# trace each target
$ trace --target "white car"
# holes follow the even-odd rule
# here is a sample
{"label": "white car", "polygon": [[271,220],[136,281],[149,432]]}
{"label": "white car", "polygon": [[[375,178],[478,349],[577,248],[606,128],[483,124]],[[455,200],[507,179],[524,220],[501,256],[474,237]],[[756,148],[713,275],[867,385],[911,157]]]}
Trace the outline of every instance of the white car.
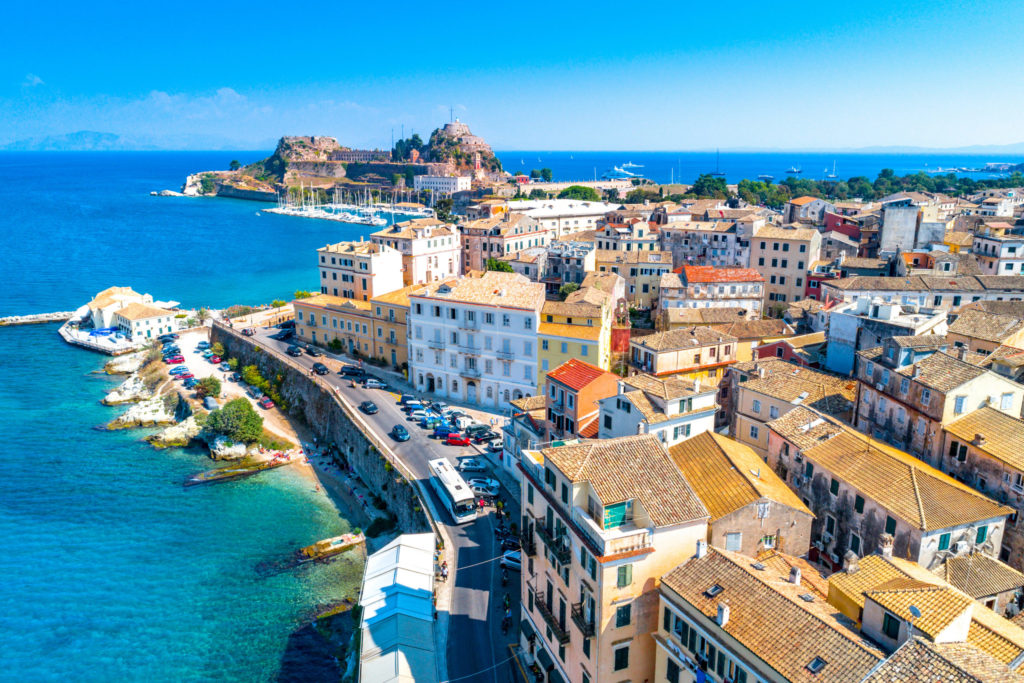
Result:
{"label": "white car", "polygon": [[472,479],[467,482],[474,494],[481,496],[485,496],[493,498],[500,494],[500,486],[498,482],[492,479]]}
{"label": "white car", "polygon": [[501,438],[495,438],[486,443],[486,450],[495,453],[503,451],[503,442]]}
{"label": "white car", "polygon": [[382,389],[386,388],[386,384],[379,380],[372,378],[366,380],[365,384],[365,388],[370,389]]}
{"label": "white car", "polygon": [[487,469],[483,462],[477,458],[470,457],[459,460],[456,468],[463,472],[485,472]]}
{"label": "white car", "polygon": [[504,553],[500,561],[500,567],[516,571],[520,571],[522,566],[521,557],[521,551],[510,551]]}
{"label": "white car", "polygon": [[417,409],[410,412],[406,420],[417,421],[425,417],[427,417],[428,413],[425,409]]}

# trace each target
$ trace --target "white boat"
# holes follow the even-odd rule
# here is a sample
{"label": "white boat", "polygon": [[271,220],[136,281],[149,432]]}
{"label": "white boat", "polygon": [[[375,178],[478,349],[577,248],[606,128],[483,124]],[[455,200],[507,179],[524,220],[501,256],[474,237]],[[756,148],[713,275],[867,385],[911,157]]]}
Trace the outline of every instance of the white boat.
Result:
{"label": "white boat", "polygon": [[630,161],[622,165],[623,168],[643,168],[644,166],[645,165],[639,164],[634,163]]}

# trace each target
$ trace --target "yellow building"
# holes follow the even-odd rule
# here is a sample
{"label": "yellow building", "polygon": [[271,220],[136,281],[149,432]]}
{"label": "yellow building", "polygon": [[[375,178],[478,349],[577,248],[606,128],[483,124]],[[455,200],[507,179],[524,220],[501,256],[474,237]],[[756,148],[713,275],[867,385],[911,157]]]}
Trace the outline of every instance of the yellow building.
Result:
{"label": "yellow building", "polygon": [[344,298],[322,294],[303,299],[297,299],[292,302],[295,312],[296,336],[298,340],[326,348],[336,339],[341,345],[340,352],[369,356],[371,352],[373,321],[370,314],[371,302]]}
{"label": "yellow building", "polygon": [[661,275],[672,271],[672,253],[668,251],[622,251],[597,249],[596,254],[596,262],[597,272],[610,272],[619,274],[626,282],[625,295],[627,300],[636,307],[642,309],[652,308],[656,303],[659,295]]}
{"label": "yellow building", "polygon": [[969,232],[961,231],[946,230],[943,242],[949,249],[950,253],[959,253],[962,251],[969,251],[973,244],[974,234]]}
{"label": "yellow building", "polygon": [[423,284],[414,284],[392,292],[376,296],[371,301],[371,315],[373,319],[373,357],[384,360],[392,366],[400,369],[408,365],[408,332],[407,319],[410,307],[409,295],[412,291],[422,289]]}
{"label": "yellow building", "polygon": [[660,332],[630,340],[630,364],[634,369],[660,377],[676,375],[683,379],[696,379],[716,385],[727,367],[736,362],[736,356],[738,339],[734,336],[720,332],[711,327],[693,327]]}
{"label": "yellow building", "polygon": [[538,387],[543,389],[547,372],[574,358],[584,361],[605,370],[611,370],[611,336],[614,306],[611,297],[597,288],[584,288],[570,294],[565,301],[548,301],[544,303],[538,328],[539,349],[538,356]]}

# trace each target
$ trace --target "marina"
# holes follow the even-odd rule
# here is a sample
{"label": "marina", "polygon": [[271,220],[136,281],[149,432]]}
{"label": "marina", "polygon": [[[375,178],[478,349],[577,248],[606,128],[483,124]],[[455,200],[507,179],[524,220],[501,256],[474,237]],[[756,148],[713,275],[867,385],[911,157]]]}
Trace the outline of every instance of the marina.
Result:
{"label": "marina", "polygon": [[360,193],[349,193],[336,188],[330,195],[330,202],[321,201],[322,193],[311,187],[306,187],[300,184],[297,200],[290,195],[279,196],[277,207],[261,210],[266,213],[334,221],[351,224],[381,227],[397,222],[396,218],[401,219],[430,217],[434,216],[434,210],[419,203],[400,200],[398,191],[392,194],[390,203],[372,201],[369,190]]}

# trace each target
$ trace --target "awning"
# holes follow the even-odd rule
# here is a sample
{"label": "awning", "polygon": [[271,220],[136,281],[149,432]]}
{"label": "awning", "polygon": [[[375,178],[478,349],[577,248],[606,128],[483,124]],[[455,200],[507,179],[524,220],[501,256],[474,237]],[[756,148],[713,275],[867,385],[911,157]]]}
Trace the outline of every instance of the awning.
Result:
{"label": "awning", "polygon": [[533,636],[535,636],[535,632],[530,622],[526,619],[520,619],[520,629],[523,635],[528,639]]}
{"label": "awning", "polygon": [[553,668],[554,664],[552,657],[547,651],[546,647],[542,645],[538,648],[537,661],[546,672]]}

